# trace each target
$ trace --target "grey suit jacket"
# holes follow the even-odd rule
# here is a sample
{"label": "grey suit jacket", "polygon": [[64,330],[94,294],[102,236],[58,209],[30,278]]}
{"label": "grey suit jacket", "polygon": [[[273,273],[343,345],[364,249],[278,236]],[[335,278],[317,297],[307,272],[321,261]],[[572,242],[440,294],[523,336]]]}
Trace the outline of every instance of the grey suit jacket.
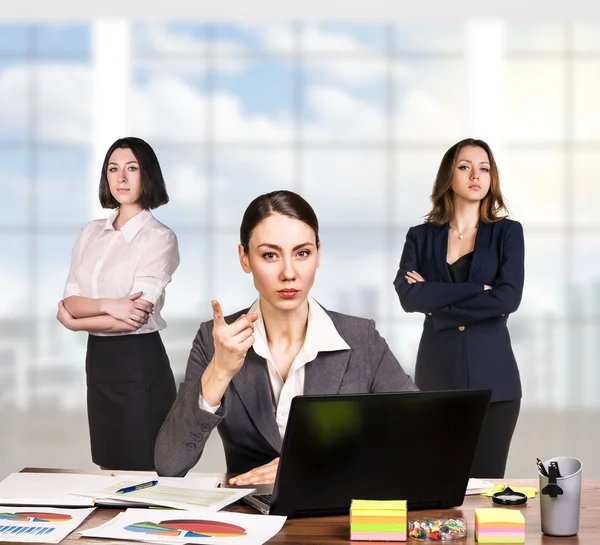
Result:
{"label": "grey suit jacket", "polygon": [[[186,370],[185,380],[180,386],[176,400],[160,431],[156,442],[155,463],[158,475],[183,476],[199,461],[210,433],[217,426],[223,442],[228,472],[242,473],[269,462],[279,456],[282,443],[276,420],[270,384],[265,360],[256,354],[252,348],[248,352],[243,366],[233,378],[222,399],[221,406],[215,415],[199,408],[199,379],[213,356],[212,320],[201,324],[193,343]],[[342,394],[418,390],[412,380],[404,371],[377,330],[374,321],[326,311],[340,335],[352,349],[319,353],[313,361],[306,364],[304,394]],[[226,318],[227,323],[233,323],[246,309]]]}

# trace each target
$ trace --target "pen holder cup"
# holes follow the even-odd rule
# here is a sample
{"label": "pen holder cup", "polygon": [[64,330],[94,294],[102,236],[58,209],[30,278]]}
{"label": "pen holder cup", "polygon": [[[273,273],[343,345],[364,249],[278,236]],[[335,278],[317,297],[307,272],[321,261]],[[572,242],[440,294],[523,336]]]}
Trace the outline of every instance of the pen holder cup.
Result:
{"label": "pen holder cup", "polygon": [[556,478],[556,483],[563,492],[553,497],[548,493],[541,492],[549,483],[549,477],[543,475],[539,472],[540,507],[541,511],[541,529],[544,534],[552,536],[572,536],[577,534],[579,529],[581,486],[582,464],[579,459],[567,456],[551,458],[545,461],[544,465],[547,471],[551,462],[557,462],[561,476]]}

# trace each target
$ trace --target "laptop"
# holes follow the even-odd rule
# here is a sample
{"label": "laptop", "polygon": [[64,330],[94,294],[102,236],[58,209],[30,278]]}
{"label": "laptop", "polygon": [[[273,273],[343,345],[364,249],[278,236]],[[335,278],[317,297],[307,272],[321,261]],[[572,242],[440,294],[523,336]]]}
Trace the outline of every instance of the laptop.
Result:
{"label": "laptop", "polygon": [[243,500],[262,513],[298,517],[347,514],[352,499],[407,500],[409,509],[439,509],[462,505],[480,435],[491,397],[491,390],[385,393],[323,396],[298,396],[293,399],[283,442],[279,466],[274,484],[256,487],[256,491]]}

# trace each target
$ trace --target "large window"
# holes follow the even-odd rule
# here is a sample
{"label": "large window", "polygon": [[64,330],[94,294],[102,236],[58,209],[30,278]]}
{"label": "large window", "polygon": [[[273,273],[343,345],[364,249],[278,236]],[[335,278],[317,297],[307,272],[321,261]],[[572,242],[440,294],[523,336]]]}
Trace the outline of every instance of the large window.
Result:
{"label": "large window", "polygon": [[[256,295],[250,278],[241,271],[237,259],[238,229],[245,206],[257,195],[280,187],[298,191],[314,206],[321,223],[322,257],[313,294],[326,308],[374,318],[403,366],[413,372],[423,316],[404,314],[392,286],[407,229],[423,220],[438,163],[448,147],[468,135],[489,140],[498,158],[502,183],[513,217],[523,223],[526,240],[526,284],[522,305],[508,323],[524,386],[522,415],[508,469],[524,476],[515,452],[530,456],[527,428],[544,425],[544,415],[555,414],[568,426],[585,411],[598,411],[600,340],[600,223],[596,205],[600,192],[595,177],[600,141],[600,26],[591,24],[470,23],[460,24],[275,24],[270,26],[123,23],[107,31],[105,22],[76,25],[0,25],[0,248],[0,281],[5,290],[0,305],[0,402],[12,415],[2,421],[0,476],[23,465],[57,465],[90,466],[85,415],[85,335],[66,331],[53,319],[68,271],[71,247],[82,225],[98,213],[97,192],[100,159],[112,141],[127,132],[150,141],[161,162],[172,201],[155,215],[178,234],[182,263],[167,291],[165,316],[169,325],[163,335],[176,377],[181,379],[197,324],[211,316],[210,299],[217,298],[228,314],[251,304]],[[48,445],[46,459],[28,448],[30,433],[38,433]],[[592,443],[583,442],[576,447],[591,453]]]}
{"label": "large window", "polygon": [[90,188],[90,129],[92,121],[90,102],[92,66],[88,25],[3,25],[0,29],[0,176],[2,191],[0,202],[0,278],[3,288],[0,317],[3,323],[0,333],[0,403],[24,409],[36,406],[58,408],[81,407],[85,399],[85,380],[81,357],[82,337],[68,335],[55,326],[52,320],[65,280],[65,268],[73,241],[89,216]]}
{"label": "large window", "polygon": [[[179,234],[183,264],[194,260],[198,268],[183,265],[170,289],[168,311],[178,317],[174,292],[196,294],[180,301],[194,321],[210,318],[210,298],[218,298],[228,313],[252,303],[256,291],[237,263],[239,226],[244,209],[255,196],[280,187],[299,191],[315,208],[322,226],[322,263],[313,293],[327,307],[350,313],[373,317],[406,366],[412,369],[421,319],[402,313],[392,286],[405,231],[426,212],[435,166],[450,143],[461,139],[468,129],[468,112],[464,25],[450,30],[432,24],[429,41],[406,25],[280,25],[244,28],[227,25],[134,25],[130,132],[144,136],[155,145],[164,167],[174,202],[156,214]],[[185,365],[184,352],[173,365]],[[172,338],[178,333],[172,328],[164,334]],[[187,351],[188,338],[180,343]]]}

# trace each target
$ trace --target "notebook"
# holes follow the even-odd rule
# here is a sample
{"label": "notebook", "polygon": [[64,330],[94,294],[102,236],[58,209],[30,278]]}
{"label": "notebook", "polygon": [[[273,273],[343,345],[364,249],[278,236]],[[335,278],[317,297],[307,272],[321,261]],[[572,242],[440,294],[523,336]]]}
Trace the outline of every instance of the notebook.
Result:
{"label": "notebook", "polygon": [[491,390],[469,390],[465,391],[410,392],[323,396],[298,396],[293,399],[283,442],[279,466],[274,485],[268,487],[262,486],[242,500],[264,513],[293,517],[331,515],[348,513],[352,499],[392,500],[397,499],[407,500],[409,509],[439,509],[462,505],[479,438],[491,396]]}

